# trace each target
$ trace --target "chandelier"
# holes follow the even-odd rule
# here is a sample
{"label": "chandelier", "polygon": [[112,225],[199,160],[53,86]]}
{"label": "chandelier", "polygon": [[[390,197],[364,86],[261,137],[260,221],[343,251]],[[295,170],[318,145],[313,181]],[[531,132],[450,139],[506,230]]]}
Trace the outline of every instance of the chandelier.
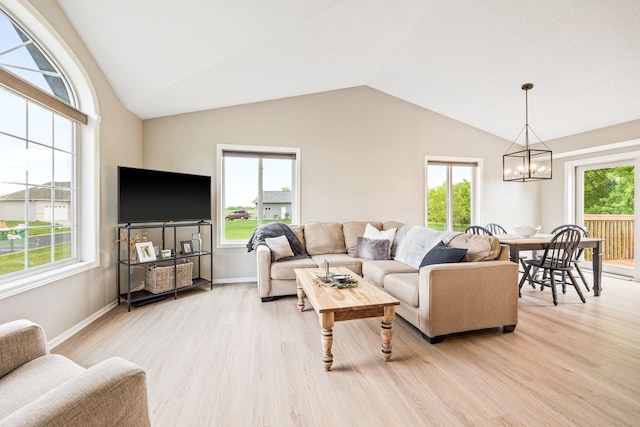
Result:
{"label": "chandelier", "polygon": [[[503,156],[503,181],[514,181],[523,182],[550,179],[552,178],[552,153],[544,143],[530,127],[528,121],[528,91],[533,88],[533,83],[526,83],[522,85],[521,89],[525,91],[525,125],[516,138],[509,147]],[[529,133],[530,131],[547,150],[531,149],[529,145]],[[525,141],[524,150],[509,152],[511,148],[518,140],[524,131],[525,137]]]}

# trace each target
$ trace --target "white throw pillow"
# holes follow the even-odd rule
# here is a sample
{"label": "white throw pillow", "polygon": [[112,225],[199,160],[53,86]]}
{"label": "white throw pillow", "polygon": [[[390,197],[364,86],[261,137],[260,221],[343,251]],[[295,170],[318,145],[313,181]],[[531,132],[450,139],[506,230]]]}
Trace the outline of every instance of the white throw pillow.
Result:
{"label": "white throw pillow", "polygon": [[272,255],[272,258],[274,261],[282,258],[294,256],[292,249],[286,236],[283,235],[278,237],[272,238],[265,238],[265,242],[271,251]]}
{"label": "white throw pillow", "polygon": [[389,240],[389,248],[388,259],[392,258],[391,257],[391,247],[393,244],[397,228],[393,228],[386,230],[381,231],[376,228],[370,224],[367,224],[365,228],[364,237],[370,239],[384,239]]}

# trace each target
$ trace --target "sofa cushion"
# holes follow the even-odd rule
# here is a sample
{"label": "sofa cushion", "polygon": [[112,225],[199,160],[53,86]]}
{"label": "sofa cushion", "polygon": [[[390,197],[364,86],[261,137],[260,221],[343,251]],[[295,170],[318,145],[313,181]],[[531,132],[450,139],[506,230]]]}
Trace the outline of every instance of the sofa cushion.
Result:
{"label": "sofa cushion", "polygon": [[306,250],[309,255],[346,253],[345,242],[341,224],[333,222],[313,222],[304,224],[304,230],[306,246]]}
{"label": "sofa cushion", "polygon": [[12,397],[8,399],[0,399],[0,420],[53,389],[73,377],[82,373],[84,369],[65,357],[57,354],[49,354],[33,360],[19,367],[0,379],[0,395]]}
{"label": "sofa cushion", "polygon": [[310,258],[302,258],[300,259],[291,259],[280,261],[276,261],[272,262],[270,271],[271,279],[294,280],[296,279],[294,268],[311,268],[319,266]]}
{"label": "sofa cushion", "polygon": [[270,238],[265,238],[265,241],[271,252],[273,262],[282,258],[290,257],[294,256],[292,249],[286,236],[282,235],[282,236]]}
{"label": "sofa cushion", "polygon": [[352,271],[352,272],[356,274],[361,275],[362,271],[362,260],[351,256],[346,254],[322,254],[313,256],[311,258],[318,266],[323,267],[324,265],[324,260],[326,259],[330,267],[345,267]]}
{"label": "sofa cushion", "polygon": [[290,227],[294,232],[300,243],[301,243],[302,247],[305,247],[304,230],[304,226],[302,225],[289,225],[289,229]]}
{"label": "sofa cushion", "polygon": [[384,281],[384,288],[387,293],[408,305],[417,308],[419,305],[418,289],[419,279],[419,273],[397,273],[385,276]]}
{"label": "sofa cushion", "polygon": [[405,225],[397,231],[394,244],[396,246],[394,259],[412,267],[418,269],[423,258],[428,251],[438,243],[443,240],[447,245],[451,239],[458,235],[464,233],[431,230],[425,227],[410,225]]}
{"label": "sofa cushion", "polygon": [[462,261],[467,253],[467,249],[461,248],[448,247],[441,241],[428,252],[427,253],[420,264],[420,267],[433,264],[452,263],[456,263]]}
{"label": "sofa cushion", "polygon": [[480,261],[487,261],[496,259],[500,253],[500,240],[494,236],[484,235],[478,235],[463,233],[450,240],[447,244],[447,246],[457,248],[463,248],[467,249],[467,253],[463,261],[471,262]]}
{"label": "sofa cushion", "polygon": [[389,259],[390,241],[386,239],[372,239],[364,237],[358,237],[357,242],[356,249],[353,256],[357,258],[361,258],[375,260],[385,260]]}
{"label": "sofa cushion", "polygon": [[392,260],[363,260],[362,265],[362,276],[368,280],[380,286],[384,286],[384,277],[389,274],[398,273],[416,273],[418,270],[398,261]]}
{"label": "sofa cushion", "polygon": [[382,223],[378,222],[356,221],[352,221],[350,222],[346,222],[342,224],[344,238],[347,254],[352,255],[354,254],[357,242],[357,238],[364,236],[367,224],[370,224],[374,227],[378,229],[382,229]]}

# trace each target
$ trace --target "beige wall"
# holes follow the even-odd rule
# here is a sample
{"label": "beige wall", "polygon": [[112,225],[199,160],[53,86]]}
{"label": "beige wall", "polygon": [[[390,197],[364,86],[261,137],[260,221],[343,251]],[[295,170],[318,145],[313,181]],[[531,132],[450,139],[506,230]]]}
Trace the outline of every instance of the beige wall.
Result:
{"label": "beige wall", "polygon": [[[412,224],[424,224],[424,155],[472,157],[484,158],[484,185],[482,192],[481,222],[496,221],[512,226],[538,222],[537,210],[524,208],[515,222],[512,211],[504,211],[505,204],[512,207],[536,206],[537,184],[502,183],[502,155],[510,143],[487,133],[367,87],[358,87],[348,89],[148,120],[144,122],[144,167],[211,175],[216,186],[216,144],[266,145],[301,148],[301,221],[396,220]],[[255,277],[255,255],[244,248],[232,249],[216,249],[214,259],[214,278],[220,280]]]}
{"label": "beige wall", "polygon": [[[0,299],[0,322],[23,318],[28,318],[44,326],[49,339],[58,338],[114,302],[116,296],[115,287],[114,245],[116,218],[116,166],[120,164],[142,166],[142,121],[123,107],[99,68],[55,1],[43,0],[33,0],[29,3],[21,1],[27,8],[31,4],[68,46],[80,61],[91,81],[97,99],[99,118],[99,190],[100,204],[98,233],[93,237],[99,240],[100,250],[99,256],[100,266],[89,271],[4,299]],[[45,45],[48,40],[41,40]]]}

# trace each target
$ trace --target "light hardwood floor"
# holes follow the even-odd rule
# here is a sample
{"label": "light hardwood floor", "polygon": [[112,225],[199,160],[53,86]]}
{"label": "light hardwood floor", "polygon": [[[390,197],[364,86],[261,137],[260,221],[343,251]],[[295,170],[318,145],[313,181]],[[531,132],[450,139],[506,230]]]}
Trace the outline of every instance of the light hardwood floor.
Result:
{"label": "light hardwood floor", "polygon": [[573,288],[558,296],[559,306],[553,305],[549,288],[542,292],[524,286],[516,332],[506,335],[494,330],[453,336],[434,346],[424,341],[418,331],[399,317],[393,322],[393,358],[385,363],[380,352],[380,318],[336,323],[334,330],[332,372],[323,370],[318,317],[309,306],[302,314],[297,309],[295,296],[263,304],[258,297],[255,284],[228,284],[181,294],[177,300],[172,299],[128,311],[123,303],[53,350],[87,367],[116,354],[134,362],[146,369],[150,415],[153,426],[365,426],[470,425],[551,426],[572,425],[589,426],[638,425],[640,418],[640,283],[605,276],[602,297],[587,296],[587,304],[582,304]]}

